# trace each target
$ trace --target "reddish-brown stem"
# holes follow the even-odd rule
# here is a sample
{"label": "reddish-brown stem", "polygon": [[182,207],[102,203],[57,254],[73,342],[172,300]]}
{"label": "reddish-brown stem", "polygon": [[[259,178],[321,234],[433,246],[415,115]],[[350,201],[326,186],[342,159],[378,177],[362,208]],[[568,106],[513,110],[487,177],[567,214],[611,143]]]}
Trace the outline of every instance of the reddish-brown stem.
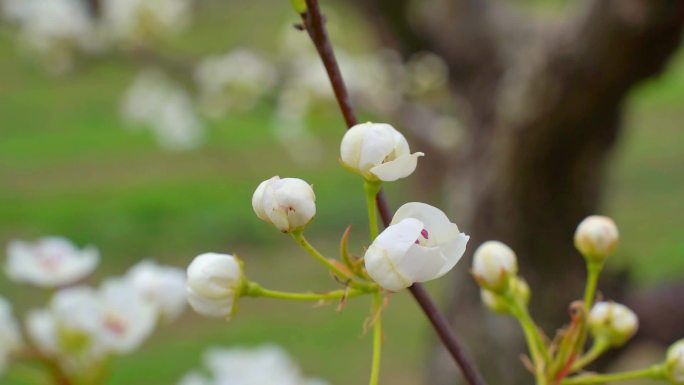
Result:
{"label": "reddish-brown stem", "polygon": [[[313,42],[324,65],[332,86],[338,104],[348,128],[354,126],[358,121],[351,104],[349,94],[343,78],[324,24],[324,18],[321,13],[317,0],[306,0],[307,11],[301,15],[305,29]],[[434,302],[421,284],[417,283],[408,288],[430,321],[442,342],[461,369],[465,378],[470,385],[486,385],[482,375],[467,355],[464,348],[450,326],[446,318],[438,309]],[[382,189],[376,197],[379,212],[385,227],[390,224],[392,215]]]}

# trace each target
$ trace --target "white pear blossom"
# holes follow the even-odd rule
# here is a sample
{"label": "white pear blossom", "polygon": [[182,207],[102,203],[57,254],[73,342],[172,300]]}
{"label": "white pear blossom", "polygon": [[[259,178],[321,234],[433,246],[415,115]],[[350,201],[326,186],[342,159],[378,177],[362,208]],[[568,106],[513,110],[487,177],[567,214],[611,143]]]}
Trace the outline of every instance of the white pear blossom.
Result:
{"label": "white pear blossom", "polygon": [[99,291],[100,301],[102,305],[102,309],[99,320],[98,338],[101,342],[105,350],[116,353],[125,354],[136,350],[151,334],[154,330],[158,316],[157,307],[149,303],[134,286],[124,279],[111,279],[103,283]]}
{"label": "white pear blossom", "polygon": [[510,277],[516,276],[518,269],[516,255],[512,249],[503,243],[498,241],[487,241],[478,247],[474,254],[472,273],[481,285],[490,290],[499,291],[505,290]]}
{"label": "white pear blossom", "polygon": [[674,384],[679,385],[684,384],[684,338],[674,343],[667,351],[666,364],[666,373],[669,378]]}
{"label": "white pear blossom", "polygon": [[408,176],[413,173],[417,165],[417,159],[425,154],[419,152],[411,154],[408,143],[403,135],[389,124],[369,122],[355,125],[347,131],[342,140],[340,149],[342,163],[351,170],[362,175],[368,180],[394,181]]}
{"label": "white pear blossom", "polygon": [[588,319],[589,326],[595,339],[602,338],[607,338],[608,343],[615,347],[622,345],[634,335],[638,328],[638,319],[634,312],[625,306],[621,304],[613,302],[598,302],[591,309]]}
{"label": "white pear blossom", "polygon": [[102,13],[105,24],[113,36],[121,40],[137,43],[155,39],[165,35],[178,33],[189,25],[193,2],[192,0],[102,0]]}
{"label": "white pear blossom", "polygon": [[617,248],[619,240],[619,233],[617,227],[611,218],[603,216],[594,215],[586,218],[579,224],[575,232],[574,241],[576,247],[588,261],[592,262],[601,263],[609,256],[614,253]]}
{"label": "white pear blossom", "polygon": [[283,232],[290,232],[303,229],[313,218],[316,212],[315,195],[311,186],[303,180],[296,178],[282,178],[276,176],[259,184],[253,195],[252,202],[253,209],[259,218],[273,225]]}
{"label": "white pear blossom", "polygon": [[206,353],[204,360],[211,374],[211,379],[195,372],[191,372],[182,379],[179,385],[327,385],[325,381],[317,379],[306,378],[297,364],[283,348],[273,345],[266,345],[255,348],[213,348]]}
{"label": "white pear blossom", "polygon": [[139,74],[125,93],[121,106],[122,114],[129,123],[151,129],[160,145],[166,149],[179,151],[195,149],[203,143],[205,138],[204,127],[196,113],[190,95],[161,72],[155,69],[146,69]]}
{"label": "white pear blossom", "polygon": [[241,264],[237,258],[232,255],[215,253],[205,253],[198,256],[192,261],[187,270],[187,280],[186,293],[188,301],[193,309],[200,314],[211,317],[229,317],[232,313],[244,283]]}
{"label": "white pear blossom", "polygon": [[7,248],[7,258],[5,269],[8,276],[11,280],[43,287],[57,287],[71,284],[89,275],[95,268],[99,261],[99,253],[92,245],[80,250],[66,238],[56,237],[45,237],[33,243],[21,241],[11,241]]}
{"label": "white pear blossom", "polygon": [[154,306],[145,300],[136,289],[123,279],[113,279],[105,282],[99,290],[90,287],[82,286],[59,290],[52,299],[48,309],[30,311],[27,318],[27,330],[31,339],[43,352],[63,356],[67,362],[72,358],[95,362],[112,353],[123,354],[132,352],[139,347],[154,329],[158,315]]}
{"label": "white pear blossom", "polygon": [[469,237],[460,232],[456,224],[450,222],[445,213],[435,207],[422,203],[412,202],[404,205],[397,210],[389,227],[378,236],[367,250],[364,257],[366,268],[370,277],[387,290],[397,291],[410,286],[414,283],[427,281],[441,277],[453,268],[463,255]]}
{"label": "white pear blossom", "polygon": [[231,111],[245,111],[251,109],[261,97],[272,91],[277,79],[276,69],[268,62],[252,51],[245,49],[236,49],[226,54],[207,57],[198,64],[195,73],[195,79],[200,91],[200,104],[204,112],[212,118],[218,118]]}
{"label": "white pear blossom", "polygon": [[185,287],[186,283],[185,272],[181,269],[173,267],[160,265],[151,260],[143,260],[131,268],[126,275],[126,279],[144,298],[157,307],[163,320],[169,322],[177,319],[184,311],[187,303],[185,293]]}
{"label": "white pear blossom", "polygon": [[4,298],[0,296],[0,374],[4,371],[8,355],[20,347],[22,343],[21,334],[17,321],[14,317],[10,303]]}

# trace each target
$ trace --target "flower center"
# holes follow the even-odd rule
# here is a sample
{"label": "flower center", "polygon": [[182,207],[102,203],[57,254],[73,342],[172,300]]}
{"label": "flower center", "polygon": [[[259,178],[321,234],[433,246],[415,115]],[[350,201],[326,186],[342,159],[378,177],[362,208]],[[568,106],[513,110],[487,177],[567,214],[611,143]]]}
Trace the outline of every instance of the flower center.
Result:
{"label": "flower center", "polygon": [[104,323],[104,327],[111,332],[116,335],[123,335],[127,329],[127,325],[124,321],[114,315],[110,315],[105,318]]}
{"label": "flower center", "polygon": [[429,234],[427,230],[426,229],[422,229],[420,233],[420,237],[415,241],[415,244],[419,244],[420,245],[423,241],[424,240],[428,240],[429,238]]}

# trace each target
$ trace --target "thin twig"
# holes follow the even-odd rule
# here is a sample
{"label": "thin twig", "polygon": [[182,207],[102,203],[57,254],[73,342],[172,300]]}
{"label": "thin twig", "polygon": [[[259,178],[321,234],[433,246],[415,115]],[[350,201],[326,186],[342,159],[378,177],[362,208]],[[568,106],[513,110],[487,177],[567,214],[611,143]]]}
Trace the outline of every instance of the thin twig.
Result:
{"label": "thin twig", "polygon": [[[354,126],[358,121],[351,105],[349,94],[338,65],[324,22],[317,0],[306,0],[307,12],[301,15],[304,26],[316,48],[324,65],[332,86],[337,101],[348,128]],[[474,364],[466,354],[464,348],[451,328],[446,318],[438,309],[434,302],[421,284],[417,283],[408,288],[430,321],[444,345],[461,369],[465,378],[470,385],[486,385],[482,375]],[[390,224],[392,215],[382,189],[376,197],[380,214],[385,227]]]}

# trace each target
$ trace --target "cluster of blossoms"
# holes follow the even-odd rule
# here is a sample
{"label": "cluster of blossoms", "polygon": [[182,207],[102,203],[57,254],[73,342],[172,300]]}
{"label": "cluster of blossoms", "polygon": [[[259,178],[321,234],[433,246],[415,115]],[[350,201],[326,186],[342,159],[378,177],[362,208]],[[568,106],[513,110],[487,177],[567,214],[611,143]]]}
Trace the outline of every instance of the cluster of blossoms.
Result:
{"label": "cluster of blossoms", "polygon": [[[401,290],[414,284],[439,278],[449,272],[464,254],[469,237],[461,232],[439,208],[418,202],[407,203],[397,210],[389,226],[378,235],[375,199],[382,183],[405,178],[414,172],[422,152],[412,153],[404,136],[388,123],[363,123],[350,128],[342,139],[340,147],[341,161],[345,168],[363,177],[369,211],[371,242],[362,258],[349,255],[347,242],[348,232],[343,236],[341,253],[342,261],[326,258],[308,242],[303,233],[316,214],[316,197],[312,186],[302,179],[273,177],[259,184],[252,197],[252,206],[257,217],[270,224],[283,233],[288,234],[309,254],[329,269],[338,282],[345,284],[343,289],[322,293],[291,293],[266,289],[245,277],[242,260],[233,255],[221,253],[205,253],[196,257],[188,267],[186,294],[191,307],[200,314],[211,317],[230,318],[235,314],[237,301],[242,297],[267,297],[291,300],[340,300],[342,304],[349,298],[366,294],[374,296],[373,313],[371,317],[374,333],[374,350],[379,357],[382,330],[380,322],[384,294]],[[379,371],[379,360],[374,360],[371,377],[376,385]],[[187,382],[203,384],[194,374]]]}
{"label": "cluster of blossoms", "polygon": [[[381,287],[389,291],[398,291],[418,282],[423,282],[438,278],[450,271],[465,252],[468,237],[439,209],[424,203],[411,202],[402,206],[393,217],[391,225],[373,239],[363,258],[365,269],[359,270],[359,278],[369,278]],[[382,123],[363,123],[350,128],[341,141],[341,160],[344,167],[362,176],[369,188],[369,198],[374,197],[381,183],[393,181],[409,176],[416,168],[418,159],[423,153],[411,153],[405,137],[391,125]],[[251,294],[254,289],[244,275],[242,264],[238,258],[230,254],[206,253],[196,257],[188,268],[188,279],[187,292],[189,302],[196,311],[207,316],[228,317],[232,315],[238,296]],[[304,229],[313,219],[316,213],[315,194],[310,184],[299,178],[282,178],[275,176],[259,184],[252,197],[252,206],[257,217],[299,240],[308,251],[312,251],[302,236]],[[334,271],[341,278],[350,278],[348,272]]]}
{"label": "cluster of blossoms", "polygon": [[181,315],[186,307],[185,293],[186,277],[182,269],[160,265],[151,260],[145,260],[132,267],[124,276],[107,279],[97,288],[78,283],[91,273],[99,262],[99,253],[93,246],[80,249],[65,238],[49,237],[33,242],[13,241],[8,245],[5,269],[7,275],[14,283],[31,285],[54,291],[47,307],[28,311],[25,320],[25,329],[28,339],[24,340],[6,299],[0,297],[0,364],[10,359],[28,359],[40,361],[57,368],[59,375],[75,383],[98,383],[104,374],[111,357],[133,352],[151,335],[157,325],[174,321]]}
{"label": "cluster of blossoms", "polygon": [[[623,346],[637,331],[639,322],[636,314],[624,305],[609,301],[594,302],[597,281],[606,259],[616,251],[620,234],[615,224],[610,218],[602,216],[589,216],[578,225],[574,238],[576,248],[584,257],[587,265],[588,277],[584,301],[571,304],[572,318],[570,326],[561,330],[553,341],[548,344],[548,340],[534,323],[526,308],[530,299],[530,288],[518,274],[517,256],[511,248],[498,241],[487,241],[475,251],[472,270],[472,274],[480,286],[483,303],[492,311],[510,315],[518,319],[525,334],[530,351],[532,366],[531,370],[535,375],[538,384],[564,383],[573,384],[597,384],[614,380],[647,377],[670,380],[673,384],[683,384],[684,340],[675,343],[668,352],[665,362],[644,370],[612,375],[580,374],[574,377],[567,377],[581,371],[609,349]],[[584,344],[590,334],[593,340],[590,349],[584,352]]]}
{"label": "cluster of blossoms", "polygon": [[51,71],[61,73],[71,69],[78,54],[97,54],[108,50],[118,44],[143,44],[153,42],[164,36],[181,31],[188,25],[192,9],[193,0],[100,0],[93,2],[86,0],[0,0],[1,17],[16,24],[20,31],[21,39],[25,46],[40,56]]}
{"label": "cluster of blossoms", "polygon": [[[252,50],[240,48],[221,54],[210,55],[196,63],[188,74],[183,74],[184,80],[194,80],[189,90],[169,81],[167,76],[153,76],[148,68],[143,70],[126,93],[123,104],[135,108],[123,108],[123,114],[127,121],[150,128],[163,148],[173,150],[192,150],[203,144],[205,129],[200,116],[210,119],[223,118],[227,115],[253,110],[266,95],[275,101],[272,128],[275,136],[296,162],[313,162],[321,157],[320,142],[308,128],[307,121],[312,111],[331,102],[329,83],[324,69],[308,46],[304,46],[300,34],[288,25],[283,32],[276,66]],[[154,52],[156,42],[185,30],[190,23],[194,0],[0,0],[1,17],[17,25],[23,46],[40,58],[50,72],[63,73],[74,68],[80,55],[101,55],[116,50],[135,55]],[[404,62],[396,52],[384,50],[371,53],[340,52],[339,57],[351,79],[349,87],[352,98],[375,115],[403,115],[407,111],[421,120],[421,131],[415,132],[437,148],[451,150],[457,145],[460,126],[453,116],[447,84],[447,68],[442,59],[432,53],[418,53]],[[153,89],[148,95],[141,95],[140,89],[144,84]],[[148,117],[139,117],[140,110],[157,112]],[[167,86],[158,88],[160,80]]]}
{"label": "cluster of blossoms", "polygon": [[325,381],[318,379],[306,378],[297,364],[281,347],[273,345],[264,345],[256,348],[216,348],[208,350],[204,357],[204,363],[210,374],[209,377],[200,371],[192,371],[182,378],[178,385],[310,385],[328,385]]}
{"label": "cluster of blossoms", "polygon": [[[416,283],[436,279],[449,272],[464,254],[469,238],[438,208],[419,202],[406,203],[397,210],[387,228],[378,235],[375,201],[381,183],[395,181],[413,174],[422,152],[412,153],[404,136],[390,125],[381,123],[363,123],[351,127],[341,140],[340,161],[345,168],[363,177],[369,211],[371,242],[362,257],[352,257],[347,250],[348,231],[342,238],[341,261],[326,258],[304,238],[303,233],[316,214],[315,193],[310,184],[300,179],[274,177],[260,183],[252,197],[252,206],[257,217],[292,237],[310,254],[329,269],[338,282],[344,283],[344,290],[325,293],[287,293],[265,289],[245,276],[241,260],[230,254],[208,253],[197,256],[188,267],[187,297],[194,310],[206,316],[228,318],[234,315],[237,301],[244,296],[302,300],[346,299],[357,295],[372,294],[376,300],[373,315],[374,333],[383,333],[379,325],[384,293],[400,291]],[[587,262],[589,277],[584,300],[572,304],[572,325],[560,331],[552,342],[541,333],[528,312],[531,291],[525,280],[518,276],[517,256],[510,247],[500,241],[486,241],[475,250],[471,272],[481,288],[481,296],[485,305],[496,312],[511,315],[519,320],[530,348],[531,364],[538,385],[558,384],[567,380],[567,384],[602,383],[601,377],[568,377],[579,372],[607,350],[623,345],[637,332],[638,318],[627,306],[612,302],[594,302],[597,281],[607,257],[616,251],[619,231],[611,219],[600,216],[590,216],[580,223],[575,234],[575,244]],[[666,362],[632,375],[665,379],[680,384],[684,373],[683,341],[670,348]],[[378,364],[374,359],[371,384],[376,384]],[[590,335],[593,340],[592,347],[584,353],[584,344]]]}

